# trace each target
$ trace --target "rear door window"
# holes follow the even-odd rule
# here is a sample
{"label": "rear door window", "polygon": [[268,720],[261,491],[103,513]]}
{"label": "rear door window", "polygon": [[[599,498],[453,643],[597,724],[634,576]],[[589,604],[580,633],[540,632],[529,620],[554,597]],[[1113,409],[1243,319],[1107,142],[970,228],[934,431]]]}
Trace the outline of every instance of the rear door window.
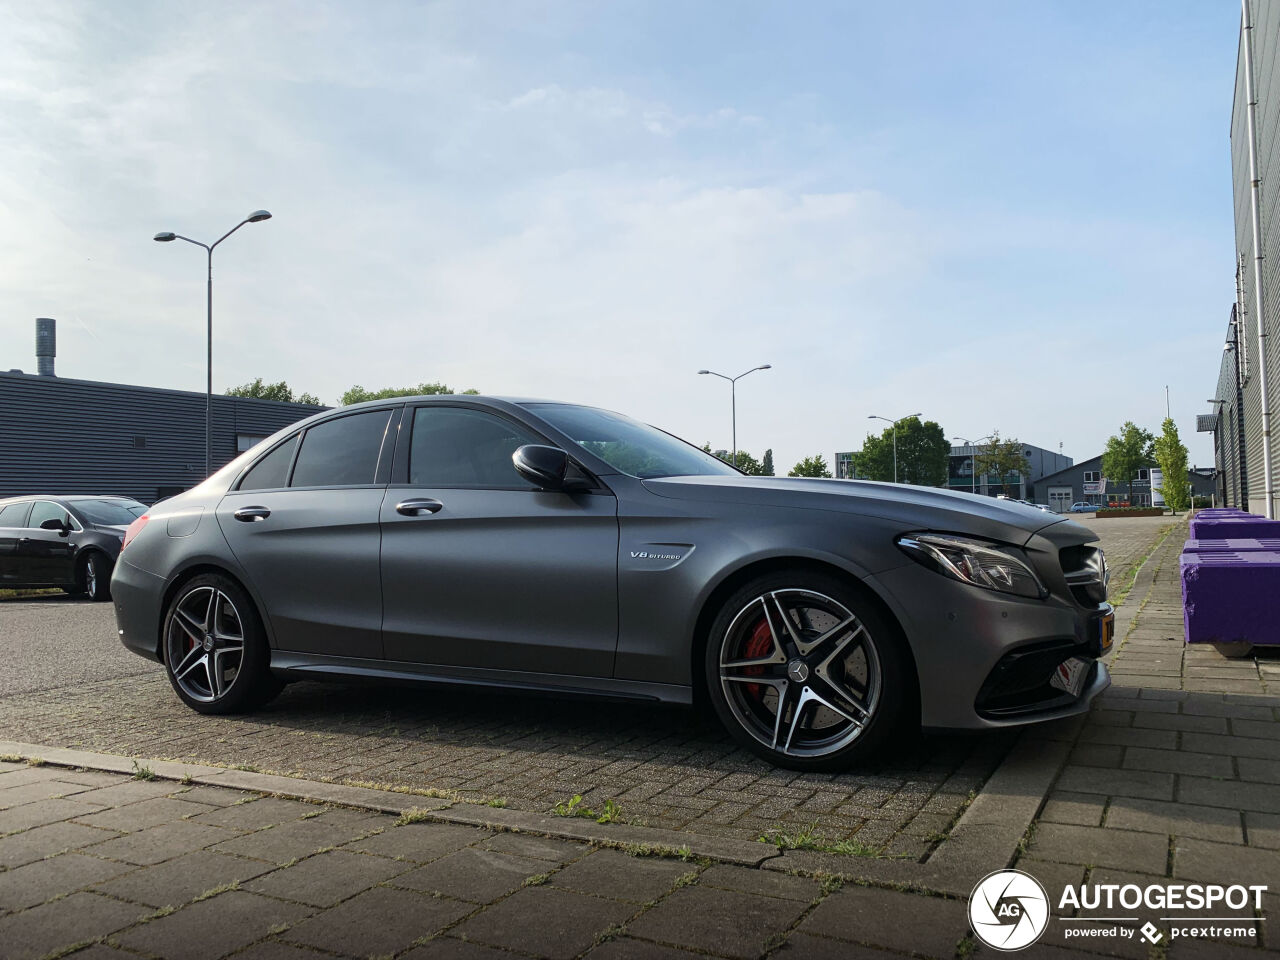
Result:
{"label": "rear door window", "polygon": [[30,502],[24,502],[10,504],[0,509],[0,527],[16,528],[25,526],[26,515],[30,508]]}
{"label": "rear door window", "polygon": [[241,481],[238,489],[242,491],[283,488],[287,486],[288,472],[297,443],[297,435],[277,446],[250,469]]}
{"label": "rear door window", "polygon": [[392,410],[384,409],[336,418],[307,429],[303,436],[290,483],[290,487],[343,486],[368,485],[374,483],[381,449]]}

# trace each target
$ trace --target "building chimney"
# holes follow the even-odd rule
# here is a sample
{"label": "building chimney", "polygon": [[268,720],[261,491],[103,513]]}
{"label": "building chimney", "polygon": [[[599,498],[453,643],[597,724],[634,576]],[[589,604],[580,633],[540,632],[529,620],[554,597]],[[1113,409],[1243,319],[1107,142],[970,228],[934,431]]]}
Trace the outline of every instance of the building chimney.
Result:
{"label": "building chimney", "polygon": [[51,318],[36,318],[36,345],[37,371],[38,375],[51,377],[55,376],[56,339],[56,320]]}

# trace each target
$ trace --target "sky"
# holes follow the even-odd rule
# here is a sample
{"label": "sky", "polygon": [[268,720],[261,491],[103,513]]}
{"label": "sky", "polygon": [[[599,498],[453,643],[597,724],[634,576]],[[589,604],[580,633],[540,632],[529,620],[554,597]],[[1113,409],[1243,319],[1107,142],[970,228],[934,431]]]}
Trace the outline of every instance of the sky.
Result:
{"label": "sky", "polygon": [[354,383],[373,388],[439,380],[457,389],[593,403],[636,416],[701,445],[730,446],[730,386],[699,368],[735,375],[765,362],[774,365],[737,383],[737,442],[757,456],[772,447],[780,473],[806,455],[859,448],[873,420],[921,411],[953,437],[999,433],[1086,460],[1128,419],[1158,432],[1169,386],[1172,413],[1196,464],[1212,463],[1210,436],[1195,434],[1195,414],[1209,412],[1235,283],[1229,133],[1240,8],[1231,2],[857,3],[655,2],[84,2],[0,0],[0,368],[34,370],[34,317],[57,317],[60,376],[203,391],[205,382],[205,252],[188,244],[151,242],[162,229],[210,242],[259,207],[274,218],[242,228],[215,253],[214,390],[262,377],[334,402]]}

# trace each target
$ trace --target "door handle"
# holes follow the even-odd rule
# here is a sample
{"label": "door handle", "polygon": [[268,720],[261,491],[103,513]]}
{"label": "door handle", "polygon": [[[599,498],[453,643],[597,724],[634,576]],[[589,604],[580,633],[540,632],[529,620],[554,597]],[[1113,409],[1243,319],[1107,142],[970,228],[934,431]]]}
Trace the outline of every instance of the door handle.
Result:
{"label": "door handle", "polygon": [[428,514],[434,514],[442,509],[443,503],[435,499],[423,498],[405,500],[397,504],[395,508],[398,513],[405,516],[422,516]]}
{"label": "door handle", "polygon": [[265,519],[270,516],[271,512],[268,508],[260,506],[249,506],[240,508],[234,511],[233,515],[236,520],[243,522],[257,522]]}

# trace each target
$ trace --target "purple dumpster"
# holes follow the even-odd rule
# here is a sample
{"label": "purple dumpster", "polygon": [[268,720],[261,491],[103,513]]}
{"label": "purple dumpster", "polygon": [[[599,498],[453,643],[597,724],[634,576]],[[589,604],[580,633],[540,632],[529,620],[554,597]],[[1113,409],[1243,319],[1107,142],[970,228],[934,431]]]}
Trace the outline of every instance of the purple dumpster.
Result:
{"label": "purple dumpster", "polygon": [[1245,539],[1252,538],[1265,539],[1280,537],[1280,521],[1267,519],[1250,515],[1208,518],[1203,519],[1198,515],[1190,521],[1190,539]]}
{"label": "purple dumpster", "polygon": [[1225,656],[1246,656],[1254,645],[1280,645],[1280,552],[1224,550],[1182,554],[1180,559],[1186,643],[1213,643]]}
{"label": "purple dumpster", "polygon": [[1261,551],[1280,552],[1280,536],[1267,539],[1194,539],[1185,541],[1182,553],[1245,552],[1257,552]]}

